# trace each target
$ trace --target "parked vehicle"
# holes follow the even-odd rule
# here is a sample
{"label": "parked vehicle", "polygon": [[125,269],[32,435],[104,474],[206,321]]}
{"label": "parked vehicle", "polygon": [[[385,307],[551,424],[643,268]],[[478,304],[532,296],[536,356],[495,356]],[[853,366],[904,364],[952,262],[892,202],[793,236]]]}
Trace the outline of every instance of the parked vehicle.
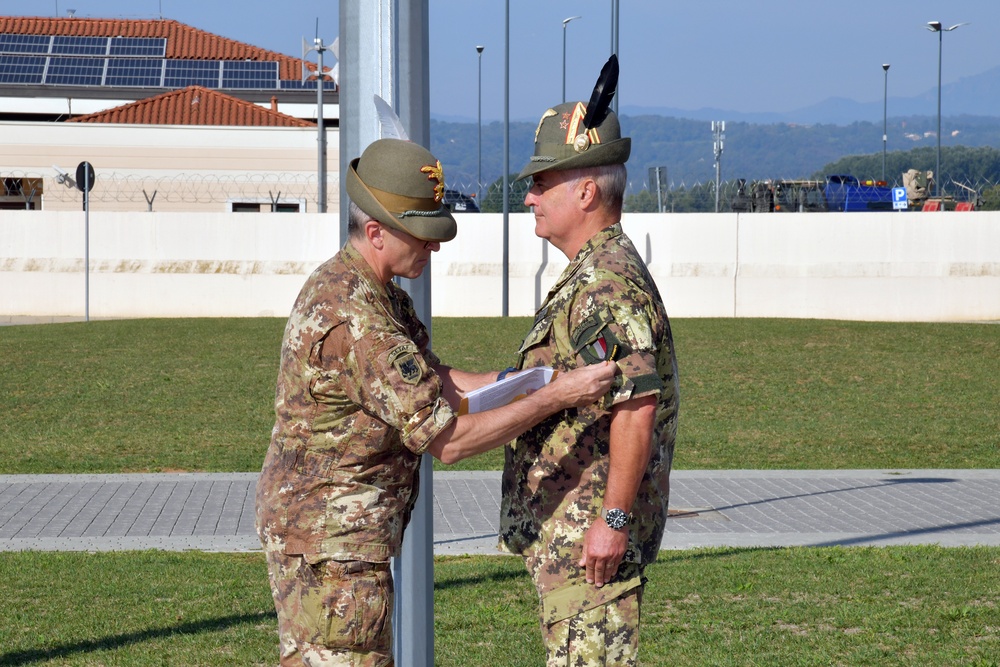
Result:
{"label": "parked vehicle", "polygon": [[754,212],[817,212],[828,210],[824,192],[824,181],[806,180],[770,180],[753,182],[747,192],[745,180],[740,179],[736,195],[731,202],[732,210]]}
{"label": "parked vehicle", "polygon": [[732,210],[754,212],[881,211],[893,211],[892,189],[885,182],[868,179],[860,180],[853,175],[828,175],[825,180],[809,180],[785,179],[758,181],[751,184],[748,189],[744,179],[739,179],[737,192],[731,203]]}
{"label": "parked vehicle", "polygon": [[892,189],[883,181],[876,181],[869,179],[862,181],[852,175],[828,175],[824,192],[829,211],[893,211]]}
{"label": "parked vehicle", "polygon": [[446,189],[444,193],[443,203],[453,212],[480,212],[480,209],[475,199],[456,190]]}

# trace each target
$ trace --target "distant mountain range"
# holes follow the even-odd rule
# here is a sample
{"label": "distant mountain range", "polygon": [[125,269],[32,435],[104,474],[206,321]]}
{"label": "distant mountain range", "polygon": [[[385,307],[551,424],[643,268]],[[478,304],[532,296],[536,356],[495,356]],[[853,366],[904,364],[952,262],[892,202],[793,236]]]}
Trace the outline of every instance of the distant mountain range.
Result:
{"label": "distant mountain range", "polygon": [[[725,149],[722,159],[723,178],[806,178],[824,167],[848,155],[881,154],[883,102],[861,103],[846,98],[830,98],[820,103],[785,113],[749,113],[707,108],[694,111],[665,107],[621,106],[620,111],[623,133],[634,138],[629,164],[631,192],[642,188],[649,166],[667,166],[670,183],[675,187],[714,180],[715,175],[710,120],[727,120]],[[1000,146],[1000,108],[994,102],[1000,98],[1000,67],[943,86],[942,146]],[[450,187],[467,192],[476,192],[477,173],[481,170],[484,187],[501,177],[503,155],[503,124],[497,121],[482,125],[482,165],[477,162],[478,135],[476,121],[452,122],[433,115],[431,126],[431,149],[443,162]],[[917,96],[889,98],[888,151],[902,151],[936,145],[937,87]],[[510,123],[510,172],[518,172],[530,155],[536,120]]]}
{"label": "distant mountain range", "polygon": [[[788,112],[750,113],[712,108],[689,110],[666,107],[647,107],[623,105],[619,110],[622,115],[657,115],[704,120],[720,120],[759,123],[848,124],[860,121],[881,122],[883,115],[883,100],[865,103],[842,97],[831,97],[819,103]],[[979,74],[962,78],[952,84],[942,85],[943,115],[1000,116],[1000,66]],[[889,97],[886,103],[889,115],[896,117],[917,116],[937,116],[937,88],[935,87],[915,97]]]}
{"label": "distant mountain range", "polygon": [[[849,124],[860,121],[881,122],[883,115],[883,100],[863,103],[845,97],[831,97],[818,103],[787,112],[758,112],[752,113],[709,107],[694,110],[671,107],[623,105],[619,109],[620,115],[656,115],[697,120],[720,120],[756,123]],[[1000,116],[1000,66],[979,74],[942,86],[943,115]],[[937,88],[934,87],[914,97],[889,97],[886,103],[889,115],[895,117],[918,116],[937,116]],[[433,119],[445,122],[475,124],[476,118],[438,114],[432,114]],[[530,118],[518,118],[512,122],[538,122]]]}

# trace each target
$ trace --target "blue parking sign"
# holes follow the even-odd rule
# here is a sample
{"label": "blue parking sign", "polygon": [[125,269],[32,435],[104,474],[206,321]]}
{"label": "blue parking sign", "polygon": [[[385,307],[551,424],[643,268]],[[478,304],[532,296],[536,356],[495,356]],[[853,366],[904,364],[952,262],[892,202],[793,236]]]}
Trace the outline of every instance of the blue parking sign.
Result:
{"label": "blue parking sign", "polygon": [[906,210],[908,207],[907,195],[905,187],[895,187],[892,189],[893,207],[894,210]]}

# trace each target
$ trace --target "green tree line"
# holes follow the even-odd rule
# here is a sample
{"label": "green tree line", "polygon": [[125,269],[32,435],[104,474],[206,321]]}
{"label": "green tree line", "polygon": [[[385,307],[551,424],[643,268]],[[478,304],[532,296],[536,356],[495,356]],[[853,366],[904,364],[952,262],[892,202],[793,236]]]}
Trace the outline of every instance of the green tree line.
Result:
{"label": "green tree line", "polygon": [[[823,172],[840,161],[861,158],[865,168],[843,170],[858,176],[882,178],[882,123],[860,122],[847,125],[810,125],[729,122],[720,168],[725,181],[779,179],[798,179]],[[646,186],[648,168],[666,166],[671,191],[699,192],[708,184],[714,187],[715,171],[710,122],[649,115],[620,118],[624,134],[632,138],[632,152],[628,164],[630,179],[629,194],[636,194]],[[493,122],[482,125],[482,157],[480,161],[478,124],[431,121],[431,149],[442,161],[450,187],[468,193],[476,191],[480,170],[485,199],[487,185],[498,180],[503,172],[504,139],[502,123]],[[942,182],[975,180],[1000,180],[990,169],[989,160],[958,151],[1000,146],[1000,117],[944,117],[942,125]],[[885,178],[890,184],[902,181],[902,173],[911,168],[933,170],[936,141],[936,117],[929,117],[889,118]],[[510,123],[508,171],[519,170],[531,155],[536,122],[520,121]]]}

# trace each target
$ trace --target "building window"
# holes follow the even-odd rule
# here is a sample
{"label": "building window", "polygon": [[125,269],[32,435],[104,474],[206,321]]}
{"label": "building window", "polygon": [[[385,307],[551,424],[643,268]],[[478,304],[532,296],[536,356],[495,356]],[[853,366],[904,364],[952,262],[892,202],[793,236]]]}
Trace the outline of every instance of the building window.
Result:
{"label": "building window", "polygon": [[41,178],[26,178],[4,177],[0,189],[0,210],[36,210],[43,191]]}
{"label": "building window", "polygon": [[231,201],[229,203],[231,212],[238,213],[253,212],[251,213],[266,212],[291,213],[298,213],[304,211],[304,201],[285,201],[273,203],[269,201],[261,202]]}
{"label": "building window", "polygon": [[259,203],[231,202],[231,211],[237,213],[253,212],[255,213],[260,212],[261,206]]}

